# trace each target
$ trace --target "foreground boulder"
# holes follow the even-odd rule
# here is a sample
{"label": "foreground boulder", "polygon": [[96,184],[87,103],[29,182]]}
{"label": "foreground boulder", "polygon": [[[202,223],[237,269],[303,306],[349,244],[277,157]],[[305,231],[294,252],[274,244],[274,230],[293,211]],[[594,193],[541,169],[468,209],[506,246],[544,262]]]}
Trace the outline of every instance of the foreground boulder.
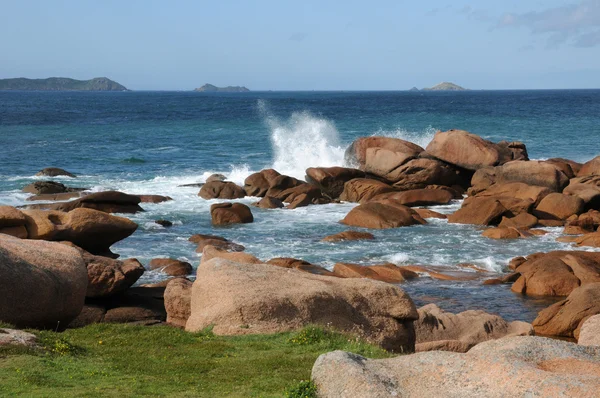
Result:
{"label": "foreground boulder", "polygon": [[577,251],[553,251],[546,253],[538,253],[528,256],[526,260],[516,266],[515,271],[521,275],[512,286],[512,292],[533,296],[567,296],[577,287],[600,282],[600,253]]}
{"label": "foreground boulder", "polygon": [[316,186],[327,196],[332,199],[338,198],[344,189],[344,185],[346,182],[356,178],[365,178],[365,172],[357,169],[338,167],[319,167],[311,168],[313,167],[306,169],[306,178],[307,182]]}
{"label": "foreground boulder", "polygon": [[427,351],[441,348],[446,351],[465,352],[477,344],[486,341],[501,338],[507,336],[533,335],[533,328],[529,323],[517,321],[507,322],[499,316],[490,314],[480,310],[470,310],[455,314],[444,311],[434,304],[429,304],[418,309],[419,319],[414,322],[416,337],[416,351]]}
{"label": "foreground boulder", "polygon": [[24,210],[28,239],[34,239],[56,241],[68,241],[93,254],[104,254],[108,252],[111,245],[131,235],[138,228],[137,224],[126,218],[111,215],[100,211],[84,208],[78,208],[67,213],[58,211]]}
{"label": "foreground boulder", "polygon": [[578,340],[578,344],[585,346],[600,346],[600,314],[589,317],[581,324]]}
{"label": "foreground boulder", "polygon": [[191,315],[186,324],[186,331],[198,331],[213,324],[215,334],[229,335],[274,333],[299,329],[310,324],[325,325],[338,330],[359,334],[368,340],[396,352],[412,351],[414,347],[414,331],[412,323],[417,317],[416,309],[407,294],[396,286],[371,280],[333,278],[265,264],[241,264],[219,259],[214,259],[199,266],[196,280],[192,288]]}
{"label": "foreground boulder", "polygon": [[559,302],[541,311],[533,322],[533,326],[537,334],[552,336],[558,336],[578,338],[580,329],[584,322],[590,317],[594,315],[600,314],[600,283],[591,283],[574,289],[565,300]]}
{"label": "foreground boulder", "polygon": [[24,240],[1,234],[0,239],[0,292],[0,320],[22,328],[26,327],[60,329],[66,327],[71,320],[78,316],[83,307],[88,283],[88,276],[83,258],[76,249],[58,243]]}
{"label": "foreground boulder", "polygon": [[254,221],[252,213],[249,207],[241,203],[220,203],[211,205],[210,211],[213,225],[223,225],[241,223],[250,223]]}
{"label": "foreground boulder", "polygon": [[7,346],[21,346],[25,347],[34,348],[37,346],[37,336],[31,333],[26,332],[21,330],[2,328],[0,328],[0,347]]}
{"label": "foreground boulder", "polygon": [[600,350],[561,341],[532,336],[504,338],[481,343],[466,353],[440,352],[425,352],[386,359],[372,360],[351,353],[336,351],[321,355],[313,365],[312,380],[317,386],[319,397],[345,398],[354,397],[368,398],[383,397],[480,397],[484,398],[517,397],[596,397],[600,386]]}
{"label": "foreground boulder", "polygon": [[235,184],[236,183],[215,180],[204,184],[198,194],[202,198],[207,200],[212,199],[237,199],[246,197],[246,192],[240,187]]}
{"label": "foreground boulder", "polygon": [[365,228],[380,229],[394,228],[419,224],[426,224],[427,222],[415,211],[405,206],[401,205],[393,206],[386,204],[374,202],[362,204],[352,209],[340,223],[352,226]]}

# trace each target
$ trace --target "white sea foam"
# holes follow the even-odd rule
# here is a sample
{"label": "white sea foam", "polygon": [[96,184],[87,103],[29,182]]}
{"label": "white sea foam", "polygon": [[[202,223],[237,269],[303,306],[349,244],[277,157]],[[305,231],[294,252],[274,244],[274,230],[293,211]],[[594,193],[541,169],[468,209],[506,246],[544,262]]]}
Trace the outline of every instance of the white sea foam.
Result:
{"label": "white sea foam", "polygon": [[281,173],[302,179],[305,175],[305,170],[309,167],[327,167],[344,165],[344,149],[339,142],[339,133],[332,121],[314,115],[307,111],[295,112],[286,120],[281,120],[269,112],[267,104],[263,101],[259,101],[258,106],[271,133],[270,137],[274,155],[272,167]]}
{"label": "white sea foam", "polygon": [[400,265],[404,264],[409,261],[409,257],[407,254],[403,253],[398,253],[387,256],[386,260],[393,264]]}

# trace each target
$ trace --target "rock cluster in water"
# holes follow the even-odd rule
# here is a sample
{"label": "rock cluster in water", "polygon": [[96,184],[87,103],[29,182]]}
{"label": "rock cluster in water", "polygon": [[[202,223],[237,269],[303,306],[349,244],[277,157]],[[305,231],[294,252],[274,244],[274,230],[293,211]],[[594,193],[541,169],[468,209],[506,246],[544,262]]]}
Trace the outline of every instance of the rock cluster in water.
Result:
{"label": "rock cluster in water", "polygon": [[[217,334],[273,333],[318,324],[357,334],[394,352],[432,351],[389,360],[369,361],[344,353],[327,354],[318,360],[312,373],[323,397],[346,391],[349,397],[359,390],[364,397],[393,393],[410,396],[427,396],[443,384],[448,388],[496,396],[490,383],[499,383],[518,396],[532,391],[543,395],[577,391],[581,397],[596,389],[600,372],[600,351],[582,351],[574,344],[520,336],[541,335],[581,338],[589,345],[596,344],[600,296],[600,252],[556,251],[517,257],[507,265],[514,272],[484,283],[510,283],[515,294],[564,298],[541,312],[532,324],[505,321],[501,318],[478,310],[451,315],[432,304],[418,309],[398,284],[428,274],[431,278],[464,280],[473,279],[477,272],[451,272],[432,266],[416,266],[337,264],[331,270],[294,258],[259,259],[234,242],[215,235],[195,235],[190,238],[202,255],[195,282],[185,278],[192,270],[191,264],[168,258],[155,259],[148,265],[172,278],[158,284],[132,287],[146,269],[136,259],[117,260],[110,246],[135,232],[137,225],[126,218],[110,214],[143,212],[142,203],[160,203],[171,199],[160,195],[131,195],[113,191],[95,193],[46,182],[25,188],[36,195],[72,195],[77,198],[67,202],[31,205],[23,209],[0,205],[0,287],[5,293],[0,298],[0,320],[22,327],[76,327],[97,322],[165,322],[193,332],[212,325]],[[340,222],[354,228],[322,239],[335,247],[337,241],[374,239],[365,229],[381,229],[420,225],[426,228],[427,219],[447,217],[423,206],[440,205],[464,198],[460,209],[447,216],[448,222],[483,226],[483,236],[492,239],[533,239],[546,232],[538,227],[564,227],[564,239],[573,242],[574,247],[600,247],[600,156],[582,165],[566,159],[530,160],[523,142],[490,142],[464,130],[439,131],[426,148],[390,137],[365,137],[355,140],[345,153],[349,167],[313,167],[306,170],[305,182],[268,168],[247,177],[242,187],[215,174],[202,186],[198,195],[203,199],[221,199],[209,208],[213,226],[252,223],[255,218],[249,205],[227,201],[249,196],[261,198],[253,205],[265,209],[288,209],[346,201],[358,203]],[[514,385],[501,378],[487,380],[492,357],[499,375],[513,372],[516,366],[529,372]],[[420,383],[406,384],[413,377],[421,377]],[[470,375],[468,383],[455,374]]]}

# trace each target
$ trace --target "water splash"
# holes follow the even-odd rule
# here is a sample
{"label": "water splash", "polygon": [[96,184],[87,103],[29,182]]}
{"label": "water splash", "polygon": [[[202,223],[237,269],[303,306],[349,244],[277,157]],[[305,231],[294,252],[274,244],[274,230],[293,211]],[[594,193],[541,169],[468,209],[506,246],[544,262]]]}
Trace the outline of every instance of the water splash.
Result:
{"label": "water splash", "polygon": [[288,120],[281,120],[269,112],[267,105],[264,101],[259,101],[258,106],[270,131],[270,137],[274,155],[272,167],[283,174],[303,179],[305,175],[305,170],[309,167],[328,167],[344,165],[344,149],[339,143],[339,133],[332,121],[314,115],[307,111],[293,112]]}
{"label": "water splash", "polygon": [[382,130],[377,131],[374,135],[377,136],[384,136],[396,138],[411,142],[420,146],[424,149],[430,143],[434,136],[437,131],[438,130],[430,126],[421,131],[411,131],[401,128],[392,131]]}

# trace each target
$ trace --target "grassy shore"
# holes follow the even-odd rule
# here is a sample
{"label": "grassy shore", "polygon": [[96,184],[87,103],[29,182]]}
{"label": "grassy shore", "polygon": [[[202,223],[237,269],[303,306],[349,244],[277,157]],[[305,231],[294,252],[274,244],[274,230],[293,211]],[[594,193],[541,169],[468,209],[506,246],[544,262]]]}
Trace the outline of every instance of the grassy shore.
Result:
{"label": "grassy shore", "polygon": [[251,397],[311,396],[310,372],[316,358],[323,353],[339,349],[353,352],[372,358],[386,357],[390,354],[379,348],[352,337],[313,327],[306,328],[298,332],[269,335],[236,336],[226,337],[216,336],[208,330],[198,333],[190,333],[167,326],[148,327],[112,324],[99,324],[60,333],[34,331],[39,337],[41,348],[32,349],[0,347],[0,396],[55,396],[68,397],[121,396],[218,397],[224,396]]}

